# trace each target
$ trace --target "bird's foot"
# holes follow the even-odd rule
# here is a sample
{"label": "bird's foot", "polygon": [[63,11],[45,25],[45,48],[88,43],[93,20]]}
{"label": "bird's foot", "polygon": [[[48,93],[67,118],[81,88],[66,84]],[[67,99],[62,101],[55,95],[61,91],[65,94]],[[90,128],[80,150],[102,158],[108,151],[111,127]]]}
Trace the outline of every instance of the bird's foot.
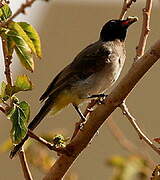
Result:
{"label": "bird's foot", "polygon": [[86,121],[82,121],[84,122],[80,122],[79,126],[79,130],[82,131],[83,131],[84,126]]}
{"label": "bird's foot", "polygon": [[97,98],[97,104],[104,104],[104,101],[108,95],[101,93],[103,94],[99,94],[88,96],[88,98]]}

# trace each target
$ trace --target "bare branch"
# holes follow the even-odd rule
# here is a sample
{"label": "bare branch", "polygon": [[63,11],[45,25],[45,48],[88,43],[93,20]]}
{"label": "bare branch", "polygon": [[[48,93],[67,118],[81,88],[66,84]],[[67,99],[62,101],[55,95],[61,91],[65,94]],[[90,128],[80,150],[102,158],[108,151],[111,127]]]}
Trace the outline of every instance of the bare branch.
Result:
{"label": "bare branch", "polygon": [[149,24],[150,24],[150,20],[152,5],[152,0],[146,0],[146,5],[144,9],[143,7],[143,20],[142,29],[139,42],[137,47],[136,50],[136,56],[135,60],[139,59],[144,53],[146,44],[150,29]]}
{"label": "bare branch", "polygon": [[156,147],[153,143],[142,131],[136,122],[136,120],[130,113],[125,103],[124,102],[118,107],[120,107],[123,113],[127,118],[131,124],[138,134],[141,140],[142,138],[154,151],[160,155],[160,151],[159,148]]}
{"label": "bare branch", "polygon": [[31,7],[32,5],[36,0],[26,0],[26,2],[22,4],[20,8],[9,18],[5,24],[9,23],[11,21],[20,14],[22,13],[25,14],[25,10],[27,7]]}
{"label": "bare branch", "polygon": [[40,137],[36,135],[30,130],[29,129],[27,134],[29,134],[27,135],[39,142],[44,145],[51,150],[55,151],[56,152],[61,154],[65,154],[69,155],[70,151],[69,153],[65,147],[57,147],[53,144],[47,141],[41,137]]}
{"label": "bare branch", "polygon": [[136,2],[136,0],[124,0],[123,3],[122,11],[121,11],[119,19],[124,19],[125,15],[126,15],[127,11],[131,6],[132,4]]}
{"label": "bare branch", "polygon": [[0,106],[0,111],[4,113],[5,115],[6,111],[3,106]]}
{"label": "bare branch", "polygon": [[5,66],[5,70],[4,74],[5,72],[7,82],[9,86],[12,86],[12,80],[11,75],[10,66],[12,62],[11,63],[12,56],[8,56],[8,52],[7,43],[5,39],[2,39],[2,43],[4,58]]}
{"label": "bare branch", "polygon": [[26,180],[33,180],[32,176],[27,163],[24,150],[23,151],[23,147],[18,153],[21,164],[21,165],[25,179]]}
{"label": "bare branch", "polygon": [[[106,103],[98,106],[96,108],[90,115],[83,129],[83,131],[79,131],[75,138],[66,146],[67,149],[73,153],[72,156],[61,155],[57,160],[48,173],[43,179],[44,180],[62,180],[63,177],[68,170],[70,168],[74,161],[82,151],[88,144],[94,136],[98,130],[109,116],[123,101],[128,95],[142,77],[160,57],[160,41],[159,39],[140,59],[140,60],[135,62],[126,75],[107,97],[104,103]],[[160,153],[156,151],[158,154]]]}

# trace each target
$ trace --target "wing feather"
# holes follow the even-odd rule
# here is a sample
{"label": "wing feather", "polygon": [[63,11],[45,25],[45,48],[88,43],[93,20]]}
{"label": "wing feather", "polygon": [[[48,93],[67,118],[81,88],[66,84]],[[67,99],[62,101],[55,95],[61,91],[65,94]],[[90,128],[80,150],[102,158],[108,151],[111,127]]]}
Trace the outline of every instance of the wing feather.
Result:
{"label": "wing feather", "polygon": [[105,65],[107,61],[109,54],[111,53],[109,49],[107,49],[105,45],[104,47],[101,41],[98,41],[90,45],[80,52],[74,59],[72,63],[67,66],[56,76],[48,87],[46,91],[44,92],[40,98],[41,101],[45,100],[48,97],[56,91],[59,90],[63,89],[65,87],[70,86],[75,82],[86,79],[94,73],[101,70]]}

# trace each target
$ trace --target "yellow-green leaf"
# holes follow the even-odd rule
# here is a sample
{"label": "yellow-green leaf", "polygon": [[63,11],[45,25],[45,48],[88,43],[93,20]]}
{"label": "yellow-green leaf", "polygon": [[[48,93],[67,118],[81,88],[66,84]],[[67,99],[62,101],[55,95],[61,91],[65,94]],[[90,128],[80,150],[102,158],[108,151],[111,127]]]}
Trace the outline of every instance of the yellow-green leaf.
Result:
{"label": "yellow-green leaf", "polygon": [[3,99],[6,95],[6,88],[7,84],[3,81],[2,80],[1,87],[1,96]]}
{"label": "yellow-green leaf", "polygon": [[15,87],[15,89],[16,87],[18,91],[27,91],[32,89],[32,84],[30,80],[27,75],[21,75],[19,76],[18,76],[16,80],[14,85]]}
{"label": "yellow-green leaf", "polygon": [[11,138],[13,143],[16,144],[18,143],[23,139],[27,132],[27,126],[30,114],[30,106],[24,101],[21,102],[16,104],[15,103],[11,111],[9,112],[8,117],[12,122]]}
{"label": "yellow-green leaf", "polygon": [[34,45],[32,41],[20,25],[16,22],[11,21],[13,22],[9,23],[9,28],[12,30],[17,32],[18,36],[19,36],[23,39],[24,39],[27,44],[30,48],[33,53],[36,54],[36,50]]}
{"label": "yellow-green leaf", "polygon": [[0,89],[1,87],[0,99],[4,101],[6,101],[9,97],[7,93],[7,88],[8,88],[6,83],[3,81],[2,81],[1,85]]}
{"label": "yellow-green leaf", "polygon": [[37,32],[34,27],[29,24],[25,22],[18,22],[18,23],[28,36],[33,43],[36,50],[36,55],[40,58],[42,57],[41,44],[40,38]]}
{"label": "yellow-green leaf", "polygon": [[18,56],[21,62],[24,66],[24,67],[32,72],[33,72],[34,68],[34,64],[33,57],[31,53],[31,49],[30,48],[26,42],[16,31],[11,30],[7,32],[7,36],[13,40],[15,44],[15,49]]}
{"label": "yellow-green leaf", "polygon": [[0,8],[0,21],[2,22],[8,19],[12,14],[12,12],[10,8],[7,4],[0,3],[1,7]]}

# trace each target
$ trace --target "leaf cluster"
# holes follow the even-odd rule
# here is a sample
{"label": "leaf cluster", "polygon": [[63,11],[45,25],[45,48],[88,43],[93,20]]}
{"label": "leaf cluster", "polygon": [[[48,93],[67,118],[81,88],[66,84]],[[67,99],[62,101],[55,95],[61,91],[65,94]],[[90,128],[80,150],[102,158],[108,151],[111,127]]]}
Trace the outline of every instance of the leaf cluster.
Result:
{"label": "leaf cluster", "polygon": [[[12,12],[8,4],[4,2],[0,2],[0,36],[3,42],[5,41],[5,60],[12,59],[13,53],[15,52],[24,68],[32,72],[34,71],[34,57],[41,58],[42,54],[41,49],[41,44],[39,36],[37,32],[33,27],[33,26],[26,22],[16,22],[11,20]],[[27,75],[19,75],[16,79],[12,84],[2,81],[0,89],[1,89],[0,96],[0,103],[6,107],[5,110],[7,117],[11,120],[12,124],[11,137],[13,143],[19,143],[26,134],[27,132],[27,124],[29,119],[30,113],[30,107],[28,103],[24,101],[21,101],[14,95],[22,91],[32,90],[32,84],[30,80]]]}

